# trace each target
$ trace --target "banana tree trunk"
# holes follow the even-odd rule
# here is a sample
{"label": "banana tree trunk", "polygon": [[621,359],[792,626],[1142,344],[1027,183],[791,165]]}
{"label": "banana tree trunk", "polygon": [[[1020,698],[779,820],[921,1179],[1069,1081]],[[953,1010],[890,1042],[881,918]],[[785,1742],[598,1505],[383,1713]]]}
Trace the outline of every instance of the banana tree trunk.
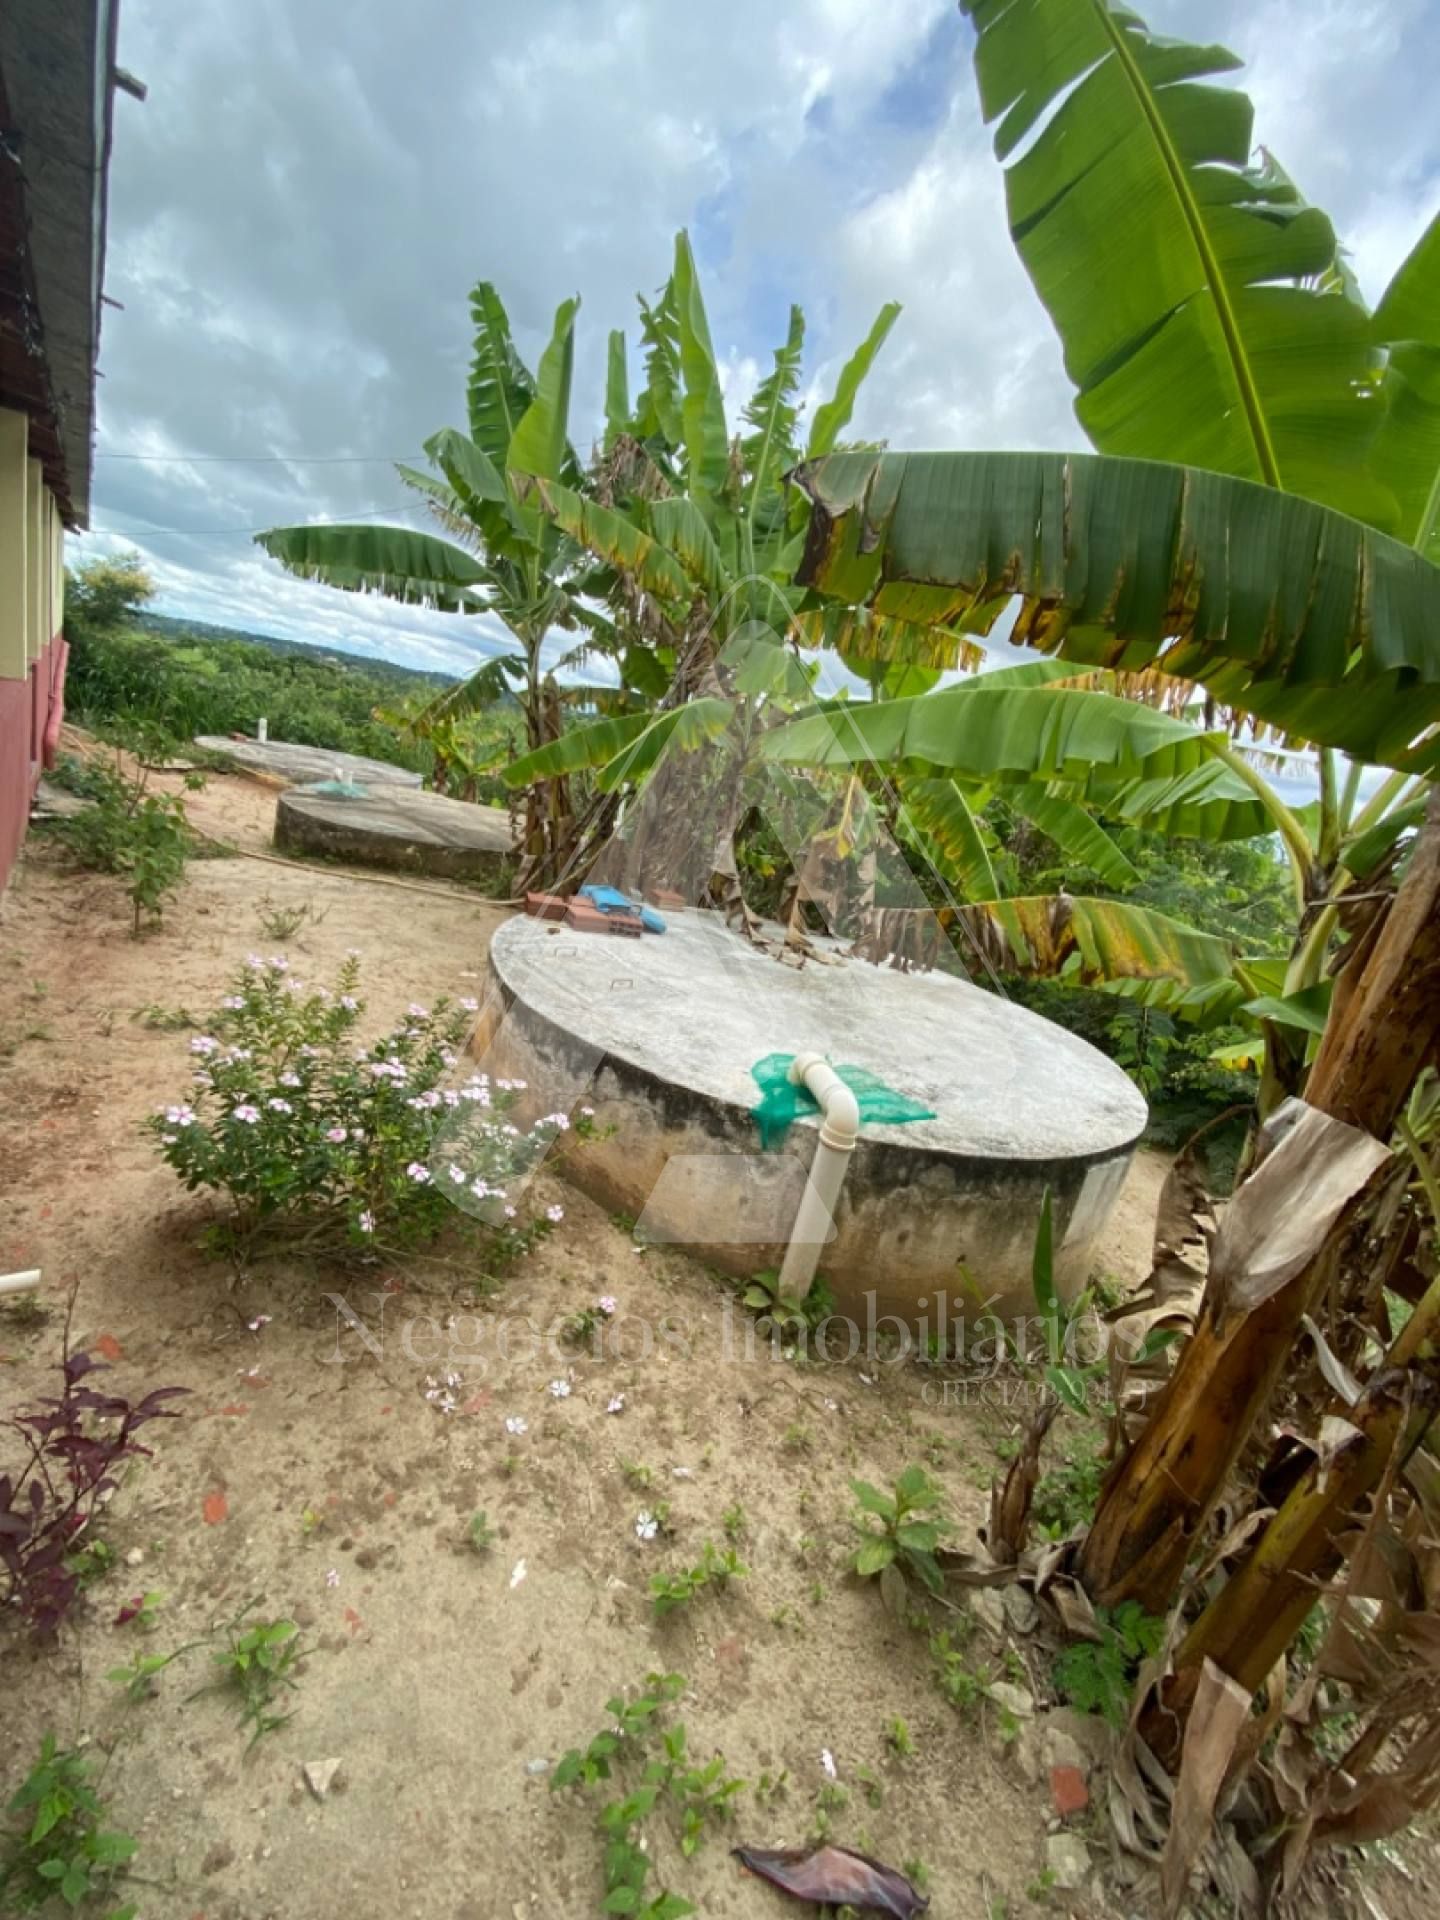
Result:
{"label": "banana tree trunk", "polygon": [[1355,1527],[1355,1511],[1418,1443],[1436,1415],[1437,1385],[1426,1377],[1392,1369],[1378,1376],[1346,1420],[1353,1437],[1330,1460],[1313,1462],[1287,1498],[1246,1562],[1199,1617],[1174,1655],[1174,1672],[1166,1679],[1141,1724],[1142,1733],[1164,1764],[1177,1761],[1184,1728],[1207,1657],[1249,1694],[1253,1696],[1303,1627],[1320,1591],[1344,1563],[1340,1537]]}
{"label": "banana tree trunk", "polygon": [[1110,1607],[1132,1598],[1156,1614],[1167,1610],[1189,1558],[1292,1352],[1303,1315],[1313,1308],[1357,1219],[1365,1186],[1385,1157],[1385,1142],[1417,1074],[1440,1046],[1440,795],[1436,791],[1402,885],[1340,1019],[1329,1023],[1309,1079],[1300,1125],[1256,1168],[1233,1199],[1216,1245],[1202,1316],[1136,1445],[1111,1469],[1080,1558],[1080,1576],[1093,1601]]}

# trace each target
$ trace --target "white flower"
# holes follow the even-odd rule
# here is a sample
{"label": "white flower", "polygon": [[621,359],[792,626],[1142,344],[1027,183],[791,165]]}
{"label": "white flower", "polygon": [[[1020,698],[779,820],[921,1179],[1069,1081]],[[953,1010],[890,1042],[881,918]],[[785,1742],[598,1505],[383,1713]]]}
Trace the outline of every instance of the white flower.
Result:
{"label": "white flower", "polygon": [[265,960],[259,955],[252,953],[246,957],[246,967],[252,970],[264,970]]}
{"label": "white flower", "polygon": [[332,1567],[327,1570],[325,1577],[327,1588],[335,1589],[340,1583],[340,1575],[338,1569]]}
{"label": "white flower", "polygon": [[209,1088],[213,1087],[214,1082],[211,1074],[203,1070],[197,1070],[192,1076],[192,1083],[200,1087]]}
{"label": "white flower", "polygon": [[829,1778],[833,1780],[838,1777],[836,1764],[832,1752],[827,1748],[822,1748],[820,1755],[821,1764],[824,1771]]}
{"label": "white flower", "polygon": [[518,1587],[526,1577],[527,1573],[526,1561],[522,1558],[515,1563],[510,1576],[509,1585],[512,1590]]}
{"label": "white flower", "polygon": [[559,1131],[565,1131],[569,1129],[570,1121],[565,1114],[556,1112],[544,1117],[537,1125],[553,1127]]}
{"label": "white flower", "polygon": [[260,1118],[259,1110],[252,1105],[243,1104],[237,1106],[233,1111],[232,1118],[244,1124],[251,1125],[257,1124]]}
{"label": "white flower", "polygon": [[599,1297],[596,1303],[597,1310],[608,1318],[616,1313],[618,1306],[617,1299],[613,1296],[605,1295]]}
{"label": "white flower", "polygon": [[161,1135],[162,1145],[167,1147],[177,1143],[177,1137],[171,1134]]}
{"label": "white flower", "polygon": [[443,1094],[443,1104],[448,1108],[456,1108],[460,1102],[460,1094],[453,1089],[446,1089]]}
{"label": "white flower", "polygon": [[269,964],[272,970],[278,973],[283,973],[288,970],[289,963],[287,957],[278,955],[271,958]]}
{"label": "white flower", "polygon": [[357,1224],[361,1233],[370,1234],[374,1232],[374,1220],[373,1213],[368,1209],[361,1212],[358,1218]]}
{"label": "white flower", "polygon": [[325,1139],[329,1142],[335,1144],[343,1143],[347,1136],[347,1130],[343,1127],[336,1126],[326,1130]]}
{"label": "white flower", "polygon": [[224,1009],[232,1011],[243,1010],[245,1003],[243,996],[233,994],[223,997],[221,1004]]}
{"label": "white flower", "polygon": [[407,1167],[407,1177],[413,1182],[420,1184],[428,1184],[431,1180],[431,1175],[429,1170],[424,1164],[413,1160]]}
{"label": "white flower", "polygon": [[592,1106],[584,1105],[580,1110],[583,1117],[590,1118],[594,1117],[595,1110]]}
{"label": "white flower", "polygon": [[512,1435],[523,1435],[528,1429],[528,1423],[523,1416],[517,1415],[507,1416],[504,1423],[506,1432]]}
{"label": "white flower", "polygon": [[346,957],[349,959],[359,959],[361,956],[361,950],[357,948],[351,947],[346,950]]}
{"label": "white flower", "polygon": [[348,1012],[356,1012],[359,1008],[359,1001],[354,995],[344,994],[339,997],[339,1005]]}
{"label": "white flower", "polygon": [[453,1163],[447,1169],[448,1177],[453,1184],[462,1185],[466,1183],[466,1175],[463,1169]]}
{"label": "white flower", "polygon": [[292,1071],[285,1071],[279,1077],[279,1084],[291,1088],[299,1088],[303,1084],[300,1076]]}
{"label": "white flower", "polygon": [[637,1516],[635,1522],[635,1534],[642,1541],[654,1540],[659,1531],[659,1523],[656,1517],[648,1511],[642,1511]]}
{"label": "white flower", "polygon": [[282,1098],[274,1097],[267,1102],[268,1107],[273,1111],[285,1114],[293,1114],[293,1108],[290,1102]]}
{"label": "white flower", "polygon": [[546,1218],[553,1223],[558,1223],[564,1220],[564,1208],[557,1204],[546,1208]]}
{"label": "white flower", "polygon": [[559,1400],[570,1397],[572,1390],[571,1382],[564,1378],[558,1378],[550,1381],[548,1390],[552,1398]]}
{"label": "white flower", "polygon": [[478,1000],[472,996],[461,996],[458,1001],[458,1006],[463,1010],[470,1013],[478,1012]]}
{"label": "white flower", "polygon": [[606,1407],[606,1414],[617,1415],[623,1412],[625,1407],[625,1396],[620,1393],[611,1398]]}
{"label": "white flower", "polygon": [[504,1208],[504,1218],[513,1220],[516,1216],[516,1208],[512,1205],[507,1204]]}
{"label": "white flower", "polygon": [[259,1314],[247,1323],[249,1330],[253,1332],[257,1332],[270,1323],[273,1316],[266,1314]]}
{"label": "white flower", "polygon": [[187,1103],[165,1108],[165,1119],[170,1126],[189,1126],[196,1123],[196,1116],[192,1108]]}
{"label": "white flower", "polygon": [[207,1056],[217,1051],[220,1043],[212,1037],[207,1035],[201,1035],[191,1038],[189,1050],[192,1054]]}
{"label": "white flower", "polygon": [[422,1020],[429,1018],[429,1010],[421,1004],[411,1002],[407,1008],[407,1013],[410,1018]]}

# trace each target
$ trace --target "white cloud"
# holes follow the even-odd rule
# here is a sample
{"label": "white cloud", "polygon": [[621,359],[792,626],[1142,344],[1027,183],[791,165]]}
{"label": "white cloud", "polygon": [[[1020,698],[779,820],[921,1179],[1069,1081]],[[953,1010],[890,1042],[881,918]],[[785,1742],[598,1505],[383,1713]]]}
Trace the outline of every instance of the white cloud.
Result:
{"label": "white cloud", "polygon": [[[572,0],[458,9],[451,0],[410,0],[402,32],[384,0],[225,1],[126,0],[120,57],[150,83],[147,104],[118,101],[108,283],[125,310],[106,314],[100,399],[103,450],[365,457],[369,464],[154,464],[101,460],[94,493],[97,525],[131,532],[159,569],[168,610],[462,668],[473,647],[501,639],[495,624],[413,612],[295,582],[254,550],[245,529],[309,518],[394,517],[425,525],[386,460],[415,457],[426,434],[461,417],[469,344],[465,291],[482,274],[501,286],[524,351],[534,357],[561,297],[582,293],[573,434],[582,447],[599,423],[606,332],[634,324],[633,293],[663,281],[676,227],[692,228],[732,418],[768,367],[792,298],[806,306],[808,390],[821,394],[886,298],[906,307],[863,394],[854,431],[909,446],[1080,445],[1057,345],[1006,233],[1002,183],[976,103],[968,29],[950,0],[628,1],[606,11]],[[1439,157],[1430,87],[1439,37],[1430,0],[1149,0],[1155,26],[1192,37],[1226,36],[1250,61],[1258,131],[1315,200],[1332,210],[1373,296],[1433,210]]]}

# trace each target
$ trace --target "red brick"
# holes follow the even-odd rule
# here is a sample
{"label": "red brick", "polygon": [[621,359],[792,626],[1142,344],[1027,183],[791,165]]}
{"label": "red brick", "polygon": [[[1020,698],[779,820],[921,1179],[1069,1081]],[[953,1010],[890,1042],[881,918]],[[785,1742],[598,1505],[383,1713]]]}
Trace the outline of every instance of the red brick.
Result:
{"label": "red brick", "polygon": [[639,937],[644,930],[638,916],[621,912],[605,913],[588,901],[577,899],[569,902],[565,918],[566,925],[576,930],[628,937]]}
{"label": "red brick", "polygon": [[1067,1819],[1086,1810],[1089,1804],[1089,1795],[1084,1774],[1074,1765],[1057,1765],[1050,1768],[1050,1789],[1055,1810],[1061,1819]]}
{"label": "red brick", "polygon": [[547,920],[564,920],[571,903],[562,896],[540,892],[528,892],[525,896],[525,914]]}

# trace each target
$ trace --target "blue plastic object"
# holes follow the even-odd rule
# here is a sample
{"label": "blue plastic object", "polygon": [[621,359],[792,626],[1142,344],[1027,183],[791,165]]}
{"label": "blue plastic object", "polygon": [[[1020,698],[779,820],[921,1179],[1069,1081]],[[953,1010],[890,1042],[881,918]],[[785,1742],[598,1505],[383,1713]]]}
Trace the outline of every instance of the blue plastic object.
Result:
{"label": "blue plastic object", "polygon": [[644,928],[650,932],[663,934],[666,930],[666,922],[656,911],[647,905],[634,901],[613,887],[592,884],[580,887],[581,896],[588,899],[603,913],[624,912],[638,915]]}

